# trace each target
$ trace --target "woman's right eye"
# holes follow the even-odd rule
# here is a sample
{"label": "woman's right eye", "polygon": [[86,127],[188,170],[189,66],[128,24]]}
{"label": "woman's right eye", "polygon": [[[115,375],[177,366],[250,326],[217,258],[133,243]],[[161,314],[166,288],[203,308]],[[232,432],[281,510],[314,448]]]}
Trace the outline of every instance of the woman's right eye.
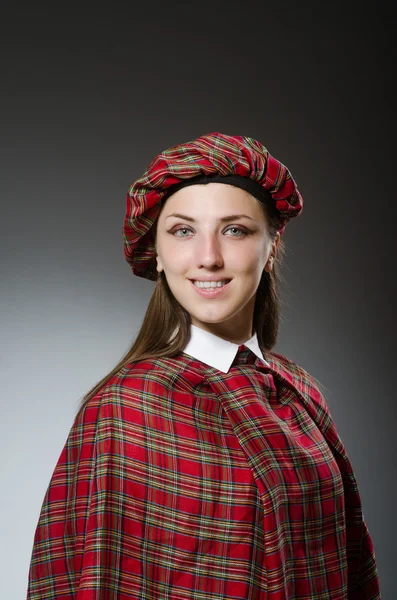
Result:
{"label": "woman's right eye", "polygon": [[[177,229],[172,232],[173,235],[180,231],[192,231],[188,228],[186,227],[182,227]],[[180,236],[177,237],[188,237],[184,235]]]}

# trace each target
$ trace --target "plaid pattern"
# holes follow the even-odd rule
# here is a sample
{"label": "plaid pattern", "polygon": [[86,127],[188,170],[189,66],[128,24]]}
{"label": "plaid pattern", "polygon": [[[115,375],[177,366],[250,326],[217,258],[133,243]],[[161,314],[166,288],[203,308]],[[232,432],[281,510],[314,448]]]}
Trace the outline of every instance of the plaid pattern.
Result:
{"label": "plaid pattern", "polygon": [[174,358],[138,361],[122,368],[76,417],[45,496],[35,535],[29,577],[27,600],[77,599],[90,600],[380,600],[379,583],[373,545],[365,523],[355,476],[323,396],[308,373],[280,354],[268,353],[269,368],[244,346],[226,375],[183,353]]}
{"label": "plaid pattern", "polygon": [[150,265],[155,254],[154,241],[151,228],[160,211],[162,198],[170,186],[184,180],[201,174],[238,175],[251,178],[271,193],[276,208],[279,213],[280,233],[284,231],[287,222],[301,213],[303,206],[303,199],[288,169],[281,163],[269,154],[268,150],[259,142],[247,136],[230,136],[216,132],[202,136],[192,141],[171,147],[154,158],[142,176],[132,184],[127,195],[126,208],[123,231],[125,257],[135,275],[154,280],[157,274],[150,273]]}

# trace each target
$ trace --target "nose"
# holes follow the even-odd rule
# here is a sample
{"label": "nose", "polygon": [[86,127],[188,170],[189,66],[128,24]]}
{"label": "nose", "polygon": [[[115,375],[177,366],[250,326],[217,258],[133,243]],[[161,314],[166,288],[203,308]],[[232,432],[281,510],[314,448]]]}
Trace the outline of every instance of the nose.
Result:
{"label": "nose", "polygon": [[196,248],[197,266],[201,266],[203,267],[210,268],[216,265],[220,267],[223,266],[223,255],[221,249],[221,245],[219,241],[216,236],[217,235],[209,234],[208,235],[204,235],[198,243]]}

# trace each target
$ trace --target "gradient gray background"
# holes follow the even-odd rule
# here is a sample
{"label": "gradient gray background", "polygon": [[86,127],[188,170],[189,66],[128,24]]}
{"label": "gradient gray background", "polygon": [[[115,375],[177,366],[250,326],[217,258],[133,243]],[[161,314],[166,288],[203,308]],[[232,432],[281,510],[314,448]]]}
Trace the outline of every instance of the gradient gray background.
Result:
{"label": "gradient gray background", "polygon": [[396,534],[395,395],[392,380],[395,368],[395,291],[394,240],[396,212],[395,191],[395,99],[389,87],[396,60],[391,13],[378,1],[373,13],[346,3],[279,5],[262,2],[213,2],[181,7],[175,2],[158,8],[148,2],[125,11],[115,4],[112,8],[66,9],[4,3],[1,21],[1,203],[1,515],[0,596],[9,600],[25,598],[33,536],[45,492],[82,396],[114,366],[130,345],[143,318],[154,284],[132,275],[124,259],[121,232],[127,189],[157,153],[169,146],[212,131],[256,137],[291,170],[305,199],[304,212],[287,226],[283,317],[277,349],[302,365],[326,386],[328,404],[357,475],[366,520],[376,548],[383,600],[395,598],[395,555],[391,544]]}

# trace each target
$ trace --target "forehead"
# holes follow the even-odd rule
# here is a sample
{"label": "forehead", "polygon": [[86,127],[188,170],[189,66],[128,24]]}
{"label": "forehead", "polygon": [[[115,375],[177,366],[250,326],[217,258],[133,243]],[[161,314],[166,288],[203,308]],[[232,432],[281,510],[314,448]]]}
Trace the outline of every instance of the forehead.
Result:
{"label": "forehead", "polygon": [[253,216],[257,216],[262,212],[259,201],[247,191],[229,184],[217,183],[209,183],[207,184],[196,184],[187,186],[170,195],[165,201],[162,208],[164,216],[177,210],[193,211],[199,214],[205,214],[209,211],[213,214],[223,214],[225,210],[241,209],[242,208],[251,212]]}

